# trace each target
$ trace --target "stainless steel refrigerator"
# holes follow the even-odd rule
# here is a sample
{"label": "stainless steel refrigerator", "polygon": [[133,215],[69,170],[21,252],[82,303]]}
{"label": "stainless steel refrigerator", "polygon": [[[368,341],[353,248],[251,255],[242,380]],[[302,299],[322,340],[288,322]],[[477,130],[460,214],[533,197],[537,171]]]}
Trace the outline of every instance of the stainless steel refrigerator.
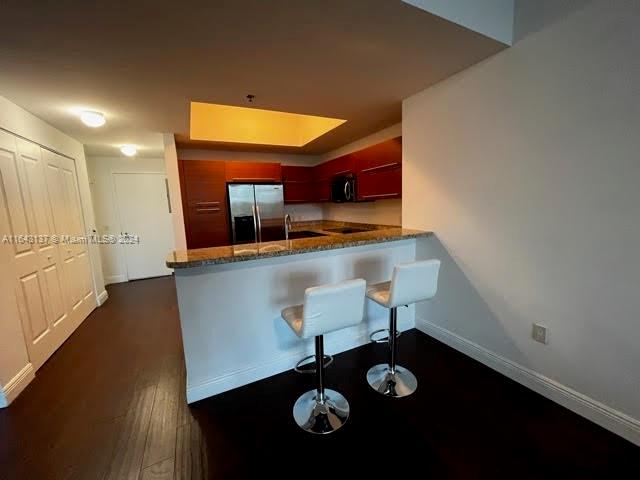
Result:
{"label": "stainless steel refrigerator", "polygon": [[233,244],[254,243],[281,240],[285,239],[283,184],[227,184],[228,191],[230,218]]}

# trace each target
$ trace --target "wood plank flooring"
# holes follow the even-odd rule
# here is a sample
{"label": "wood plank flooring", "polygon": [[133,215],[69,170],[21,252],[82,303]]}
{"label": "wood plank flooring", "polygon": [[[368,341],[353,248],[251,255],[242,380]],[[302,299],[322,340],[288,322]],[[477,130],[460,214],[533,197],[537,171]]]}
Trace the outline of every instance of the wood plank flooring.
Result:
{"label": "wood plank flooring", "polygon": [[562,476],[573,478],[629,478],[625,471],[637,471],[640,466],[640,449],[427,336],[414,330],[400,338],[400,363],[412,369],[420,382],[415,395],[395,401],[379,396],[367,386],[363,376],[370,365],[384,361],[385,347],[372,344],[338,355],[327,371],[328,386],[345,394],[351,406],[351,416],[344,428],[330,436],[314,436],[301,431],[294,423],[290,412],[297,396],[312,388],[312,377],[288,372],[188,406],[185,401],[185,375],[173,278],[167,277],[110,286],[108,303],[96,310],[38,372],[36,378],[10,407],[0,411],[0,479],[56,479],[65,480],[254,478],[258,476],[285,478],[327,477],[355,469],[363,476],[393,478],[418,474],[423,478],[544,478]]}

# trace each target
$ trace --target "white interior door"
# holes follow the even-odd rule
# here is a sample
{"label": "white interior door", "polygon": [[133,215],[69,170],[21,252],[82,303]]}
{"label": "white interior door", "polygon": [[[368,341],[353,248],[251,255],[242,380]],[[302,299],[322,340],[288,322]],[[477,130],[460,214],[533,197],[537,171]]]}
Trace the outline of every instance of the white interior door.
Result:
{"label": "white interior door", "polygon": [[126,244],[122,245],[129,280],[168,275],[173,271],[165,266],[166,256],[174,249],[174,242],[169,202],[166,187],[166,175],[158,173],[113,173],[117,207],[123,234],[137,235],[140,243]]}

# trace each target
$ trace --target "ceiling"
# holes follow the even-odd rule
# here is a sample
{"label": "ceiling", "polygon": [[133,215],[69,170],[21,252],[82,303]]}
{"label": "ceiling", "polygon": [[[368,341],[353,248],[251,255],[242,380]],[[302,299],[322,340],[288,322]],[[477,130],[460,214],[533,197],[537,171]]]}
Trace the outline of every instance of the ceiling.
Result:
{"label": "ceiling", "polygon": [[[245,146],[189,141],[189,103],[195,101],[244,106],[345,119],[346,123],[302,147],[276,147],[246,146],[247,149],[312,154],[323,153],[401,121],[401,100],[507,47],[506,45],[397,0],[309,0],[293,2],[289,0],[231,0],[178,2],[165,0],[128,2],[90,2],[83,0],[60,0],[52,3],[39,0],[4,0],[2,8],[3,27],[0,31],[0,94],[85,144],[88,155],[115,155],[122,143],[138,144],[141,156],[159,155],[162,151],[162,133],[175,133],[180,148],[241,148]],[[80,107],[105,112],[108,125],[98,129],[86,128],[71,111]],[[253,103],[247,104],[246,94],[256,95]]]}

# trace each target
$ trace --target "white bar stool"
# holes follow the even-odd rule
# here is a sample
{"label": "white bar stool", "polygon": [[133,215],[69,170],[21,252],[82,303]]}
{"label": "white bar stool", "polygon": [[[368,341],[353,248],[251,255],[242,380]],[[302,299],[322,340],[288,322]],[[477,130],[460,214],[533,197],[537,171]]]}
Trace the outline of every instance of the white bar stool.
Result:
{"label": "white bar stool", "polygon": [[385,330],[377,330],[371,334],[372,340],[377,343],[389,342],[389,364],[380,364],[373,367],[367,372],[367,380],[370,386],[383,395],[393,397],[403,397],[411,394],[417,389],[417,381],[415,376],[406,368],[396,365],[397,351],[397,337],[401,336],[397,329],[397,306],[404,306],[433,298],[437,289],[440,260],[431,260],[412,262],[395,266],[391,281],[373,285],[368,288],[365,296],[390,310],[389,336],[385,339],[373,340],[374,335]]}
{"label": "white bar stool", "polygon": [[323,434],[335,431],[345,423],[349,416],[349,403],[339,392],[325,388],[323,334],[355,325],[363,320],[366,283],[363,279],[354,279],[335,284],[306,288],[303,305],[290,306],[281,311],[282,317],[297,335],[301,338],[315,337],[316,389],[306,392],[298,398],[293,407],[293,415],[296,422],[300,427],[309,432]]}

